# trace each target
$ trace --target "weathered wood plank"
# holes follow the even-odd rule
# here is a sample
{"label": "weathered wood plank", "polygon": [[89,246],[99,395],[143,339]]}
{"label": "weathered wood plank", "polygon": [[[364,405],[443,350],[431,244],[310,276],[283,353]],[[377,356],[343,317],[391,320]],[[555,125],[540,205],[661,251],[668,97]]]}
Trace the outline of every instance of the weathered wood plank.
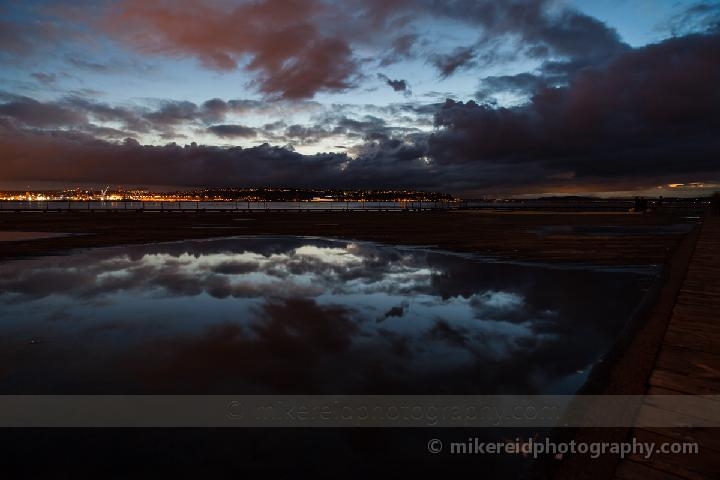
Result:
{"label": "weathered wood plank", "polygon": [[[682,442],[691,442],[698,443],[701,450],[707,454],[720,455],[720,436],[718,429],[710,428],[645,428],[645,430],[669,437]],[[711,451],[715,453],[707,453]]]}
{"label": "weathered wood plank", "polygon": [[[645,403],[640,408],[636,421],[635,426],[641,428],[685,427],[692,427],[696,428],[705,427],[720,428],[720,421],[718,421],[717,416],[707,409],[696,412],[696,415],[692,415],[685,410],[682,406],[674,407],[677,411],[669,410],[650,403]],[[673,408],[666,405],[664,407]]]}
{"label": "weathered wood plank", "polygon": [[636,480],[640,479],[649,480],[684,480],[684,478],[670,473],[652,468],[644,464],[629,460],[628,460],[621,463],[615,473],[615,479],[622,480]]}
{"label": "weathered wood plank", "polygon": [[673,317],[671,324],[686,326],[689,328],[697,328],[708,329],[712,331],[720,330],[720,319],[717,315],[684,313],[676,313]]}
{"label": "weathered wood plank", "polygon": [[661,409],[675,412],[697,418],[707,420],[720,427],[720,395],[685,395],[657,393],[663,389],[651,388],[648,392],[644,399],[643,405],[652,406]]}
{"label": "weathered wood plank", "polygon": [[706,379],[712,381],[720,377],[720,353],[706,352],[679,347],[668,346],[666,345],[661,350],[656,362],[656,368],[669,371]]}
{"label": "weathered wood plank", "polygon": [[665,336],[665,344],[673,346],[681,347],[713,353],[718,351],[718,345],[720,345],[720,334],[712,332],[701,332],[675,327],[677,326],[671,324],[668,329]]}
{"label": "weathered wood plank", "polygon": [[709,451],[699,450],[698,454],[682,453],[664,453],[660,451],[661,445],[676,441],[671,437],[641,429],[637,429],[634,434],[637,442],[655,445],[655,451],[648,459],[644,454],[634,453],[629,456],[630,459],[652,468],[691,480],[715,480],[720,478],[720,457]]}
{"label": "weathered wood plank", "polygon": [[649,384],[652,386],[670,389],[687,394],[705,395],[720,394],[720,378],[713,381],[703,378],[696,378],[674,372],[661,369],[655,369],[651,375]]}
{"label": "weathered wood plank", "polygon": [[[686,394],[701,395],[720,394],[720,216],[706,216],[685,280],[676,300],[665,337],[649,381],[648,395]],[[626,480],[634,479],[677,478],[702,480],[720,478],[720,428],[636,428],[633,432],[633,439],[658,443],[672,441],[696,442],[701,449],[698,455],[656,454],[646,459],[635,455],[621,462],[615,472],[615,478]],[[707,417],[715,418],[720,415],[720,403],[714,398],[702,399],[696,408],[685,405],[656,405],[651,397],[639,410],[638,423],[674,419],[691,423]]]}

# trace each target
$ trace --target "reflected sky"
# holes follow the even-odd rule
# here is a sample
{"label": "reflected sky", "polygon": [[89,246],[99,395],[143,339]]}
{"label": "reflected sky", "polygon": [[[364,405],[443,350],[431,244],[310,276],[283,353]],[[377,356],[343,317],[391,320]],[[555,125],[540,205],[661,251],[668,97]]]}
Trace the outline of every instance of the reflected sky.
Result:
{"label": "reflected sky", "polygon": [[367,243],[288,237],[250,237],[96,249],[64,256],[6,262],[0,266],[0,393],[43,393],[325,393],[424,393],[428,394],[571,393],[581,385],[592,365],[612,346],[652,279],[651,275],[629,272],[553,268],[492,262],[423,249],[397,248]]}

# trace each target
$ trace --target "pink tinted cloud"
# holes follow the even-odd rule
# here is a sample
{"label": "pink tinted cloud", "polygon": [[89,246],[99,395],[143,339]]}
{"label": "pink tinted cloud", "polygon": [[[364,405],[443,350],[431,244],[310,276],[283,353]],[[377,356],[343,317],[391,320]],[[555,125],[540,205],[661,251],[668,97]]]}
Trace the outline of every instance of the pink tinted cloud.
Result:
{"label": "pink tinted cloud", "polygon": [[268,95],[291,99],[308,98],[321,91],[338,91],[350,88],[358,71],[358,65],[347,42],[337,35],[323,33],[322,21],[329,14],[327,5],[317,0],[265,0],[241,4],[218,1],[209,3],[186,0],[123,0],[112,8],[101,22],[101,27],[115,38],[139,51],[151,54],[195,57],[206,67],[223,71],[231,71],[241,67],[257,74],[256,83],[260,91]]}

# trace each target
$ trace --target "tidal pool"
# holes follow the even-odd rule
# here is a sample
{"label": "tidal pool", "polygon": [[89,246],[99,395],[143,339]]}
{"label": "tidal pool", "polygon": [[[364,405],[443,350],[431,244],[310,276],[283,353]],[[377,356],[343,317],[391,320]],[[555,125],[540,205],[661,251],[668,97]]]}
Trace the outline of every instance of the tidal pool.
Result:
{"label": "tidal pool", "polygon": [[401,248],[368,243],[292,237],[244,237],[96,249],[59,256],[0,263],[0,394],[178,393],[433,394],[571,394],[581,386],[590,368],[611,348],[653,279],[654,270],[567,268],[499,262],[419,248]]}

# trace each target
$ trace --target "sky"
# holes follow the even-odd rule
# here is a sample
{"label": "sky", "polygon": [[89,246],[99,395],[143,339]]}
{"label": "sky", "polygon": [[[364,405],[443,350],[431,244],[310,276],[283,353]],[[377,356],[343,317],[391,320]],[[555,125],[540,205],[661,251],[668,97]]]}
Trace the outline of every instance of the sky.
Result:
{"label": "sky", "polygon": [[127,186],[271,186],[351,188],[409,188],[447,192],[465,196],[537,194],[696,194],[720,187],[720,2],[687,0],[187,0],[0,0],[0,188],[94,185]]}

